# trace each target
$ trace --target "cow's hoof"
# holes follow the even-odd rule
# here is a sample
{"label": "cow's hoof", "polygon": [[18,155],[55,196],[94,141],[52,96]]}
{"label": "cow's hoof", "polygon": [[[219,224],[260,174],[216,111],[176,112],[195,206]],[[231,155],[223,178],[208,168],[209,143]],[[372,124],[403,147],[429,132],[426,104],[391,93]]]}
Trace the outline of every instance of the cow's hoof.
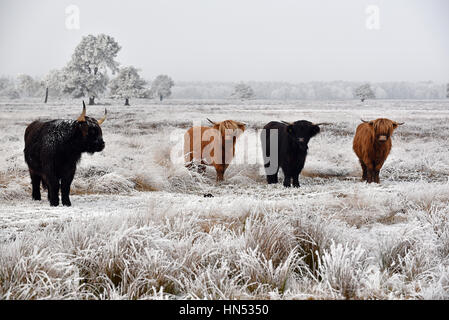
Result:
{"label": "cow's hoof", "polygon": [[56,207],[59,206],[59,199],[54,200],[50,199],[49,202],[50,202],[50,206]]}
{"label": "cow's hoof", "polygon": [[34,196],[32,197],[34,201],[41,201],[41,196]]}
{"label": "cow's hoof", "polygon": [[298,183],[297,185],[295,184],[292,186],[295,188],[300,188],[300,186]]}
{"label": "cow's hoof", "polygon": [[71,206],[71,202],[69,201],[64,201],[62,202],[63,206],[71,207],[69,206]]}

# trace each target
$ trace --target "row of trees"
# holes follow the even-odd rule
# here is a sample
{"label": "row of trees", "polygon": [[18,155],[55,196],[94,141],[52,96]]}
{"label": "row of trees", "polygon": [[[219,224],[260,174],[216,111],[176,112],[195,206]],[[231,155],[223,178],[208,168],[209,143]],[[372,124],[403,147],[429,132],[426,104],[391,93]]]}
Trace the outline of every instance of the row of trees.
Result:
{"label": "row of trees", "polygon": [[[361,99],[358,94],[358,88],[367,85],[361,82],[341,81],[317,82],[291,83],[283,82],[252,81],[244,83],[251,87],[255,98],[259,99],[292,100],[314,100],[318,99],[329,100],[340,100]],[[447,85],[430,81],[423,81],[421,82],[384,82],[370,83],[369,88],[377,99],[444,99],[447,95]],[[226,99],[233,95],[235,88],[235,83],[223,82],[186,82],[178,81],[176,85],[173,89],[172,97],[179,99]],[[370,99],[371,93],[364,99]]]}
{"label": "row of trees", "polygon": [[[231,97],[241,99],[250,99],[254,98],[254,90],[248,85],[244,83],[239,83],[235,85],[233,93],[232,92]],[[370,85],[371,84],[366,83],[356,88],[353,93],[354,97],[360,99],[362,103],[367,99],[375,99],[375,94],[373,90]],[[448,89],[449,91],[449,84]]]}
{"label": "row of trees", "polygon": [[[97,36],[91,35],[83,37],[66,66],[59,70],[52,70],[42,79],[36,79],[28,75],[19,75],[16,80],[9,78],[0,78],[0,95],[6,96],[10,98],[17,98],[21,96],[32,97],[45,95],[45,103],[50,95],[55,97],[68,96],[75,98],[88,97],[90,105],[95,104],[95,100],[98,96],[103,95],[109,88],[109,94],[111,98],[123,99],[128,106],[130,98],[148,98],[157,97],[160,101],[171,95],[171,89],[174,85],[173,79],[166,75],[159,75],[150,84],[141,77],[138,69],[132,66],[119,67],[119,63],[115,59],[121,48],[114,38],[103,33]],[[110,74],[115,77],[109,81]]]}
{"label": "row of trees", "polygon": [[[423,82],[413,83],[399,82],[371,84],[363,84],[340,82],[324,82],[297,84],[266,82],[239,83],[235,84],[229,83],[197,82],[179,82],[172,92],[173,82],[168,76],[162,75],[158,76],[151,84],[140,77],[137,69],[131,66],[119,68],[118,75],[109,82],[107,96],[125,100],[125,105],[129,105],[130,98],[157,98],[161,100],[172,95],[173,97],[183,99],[221,99],[225,98],[246,99],[279,99],[283,100],[296,99],[351,99],[356,98],[361,100],[377,98],[384,99],[434,99],[449,98],[449,85],[439,85],[432,82]],[[42,97],[46,94],[45,89],[49,87],[49,95],[53,97],[61,97],[67,94],[63,93],[64,83],[64,77],[61,71],[52,71],[43,79],[36,79],[28,75],[19,75],[16,79],[4,77],[0,78],[0,96],[7,97],[13,99],[23,97]]]}

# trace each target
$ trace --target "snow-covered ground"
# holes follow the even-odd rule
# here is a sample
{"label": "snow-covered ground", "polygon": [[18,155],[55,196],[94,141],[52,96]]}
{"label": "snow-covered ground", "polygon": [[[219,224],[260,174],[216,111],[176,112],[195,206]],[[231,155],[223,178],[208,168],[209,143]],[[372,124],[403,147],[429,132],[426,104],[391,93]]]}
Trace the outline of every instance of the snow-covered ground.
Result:
{"label": "snow-covered ground", "polygon": [[[145,101],[131,101],[132,107],[124,107],[110,100],[105,105],[88,106],[87,116],[101,117],[106,106],[109,117],[102,126],[106,149],[101,153],[83,156],[72,185],[72,207],[51,208],[47,201],[35,202],[31,200],[31,186],[23,156],[23,136],[26,125],[35,119],[76,118],[82,110],[78,101],[44,104],[32,101],[0,102],[0,298],[204,298],[209,299],[232,298],[313,299],[334,298],[375,299],[414,299],[449,298],[449,142],[449,101],[384,100],[360,102],[354,101],[184,101],[170,100],[162,104]],[[322,127],[322,132],[309,142],[309,154],[300,181],[301,189],[285,188],[281,185],[266,185],[262,169],[258,129],[271,120],[295,121],[301,119],[334,124]],[[206,117],[216,121],[231,119],[246,122],[249,127],[238,140],[235,159],[226,173],[224,183],[216,184],[214,170],[209,167],[204,177],[189,171],[181,164],[182,136],[191,123],[206,122]],[[360,119],[373,119],[383,116],[404,123],[394,134],[392,151],[380,174],[381,185],[360,183],[361,169],[352,148],[352,138]]]}

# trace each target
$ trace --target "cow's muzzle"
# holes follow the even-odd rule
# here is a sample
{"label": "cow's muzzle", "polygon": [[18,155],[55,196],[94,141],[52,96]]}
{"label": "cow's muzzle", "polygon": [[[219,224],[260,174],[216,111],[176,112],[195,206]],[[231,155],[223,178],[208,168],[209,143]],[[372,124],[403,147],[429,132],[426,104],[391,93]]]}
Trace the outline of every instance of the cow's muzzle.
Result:
{"label": "cow's muzzle", "polygon": [[98,146],[98,151],[102,151],[105,147],[105,142],[103,141],[101,141]]}
{"label": "cow's muzzle", "polygon": [[382,135],[378,137],[378,141],[381,142],[386,142],[388,138],[387,136],[383,135]]}
{"label": "cow's muzzle", "polygon": [[102,140],[97,140],[92,147],[94,148],[92,148],[94,152],[99,152],[103,151],[103,150],[105,147],[105,142]]}

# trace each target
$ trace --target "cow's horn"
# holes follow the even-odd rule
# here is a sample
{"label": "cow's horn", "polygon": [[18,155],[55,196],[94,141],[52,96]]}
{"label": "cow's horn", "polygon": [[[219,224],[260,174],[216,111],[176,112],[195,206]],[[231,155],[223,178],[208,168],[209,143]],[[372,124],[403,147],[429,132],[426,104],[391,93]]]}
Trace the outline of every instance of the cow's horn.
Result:
{"label": "cow's horn", "polygon": [[86,113],[86,108],[84,100],[83,101],[83,110],[81,114],[77,119],[77,121],[81,122],[85,122],[87,120],[85,119]]}
{"label": "cow's horn", "polygon": [[293,124],[285,121],[280,121],[283,123],[287,125],[291,125]]}
{"label": "cow's horn", "polygon": [[208,118],[206,118],[208,121],[214,125],[217,124]]}
{"label": "cow's horn", "polygon": [[404,122],[400,123],[396,122],[395,121],[396,125],[400,126],[398,125],[402,125],[406,123]]}
{"label": "cow's horn", "polygon": [[105,113],[103,118],[99,120],[98,121],[99,126],[100,125],[106,120],[107,114],[107,110],[105,107]]}
{"label": "cow's horn", "polygon": [[318,126],[321,125],[330,125],[333,123],[328,123],[325,122],[321,123],[313,123],[313,124]]}

